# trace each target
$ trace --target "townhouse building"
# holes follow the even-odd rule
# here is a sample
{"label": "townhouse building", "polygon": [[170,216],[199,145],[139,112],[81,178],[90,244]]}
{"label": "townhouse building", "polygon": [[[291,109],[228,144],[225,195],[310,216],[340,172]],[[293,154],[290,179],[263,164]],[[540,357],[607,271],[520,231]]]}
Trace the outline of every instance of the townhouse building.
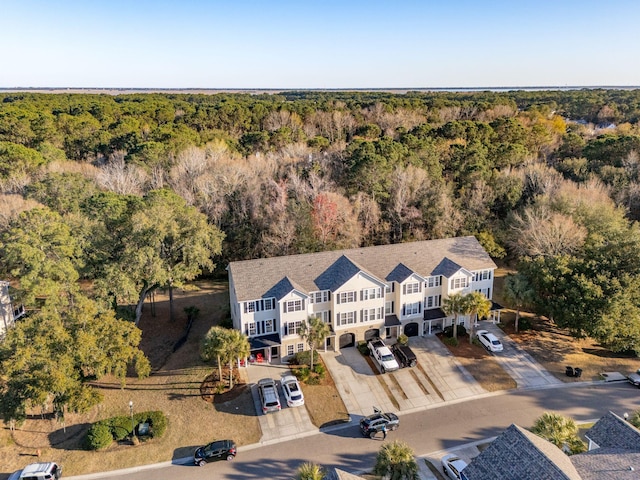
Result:
{"label": "townhouse building", "polygon": [[14,307],[9,291],[9,282],[4,281],[0,281],[0,338],[3,338],[7,330],[14,325],[16,320],[25,314],[24,306],[21,305]]}
{"label": "townhouse building", "polygon": [[[334,350],[353,346],[359,341],[378,336],[392,339],[403,333],[408,336],[431,335],[454,322],[441,309],[443,300],[452,294],[478,291],[492,299],[495,264],[474,236],[451,238],[233,262],[228,267],[231,315],[234,327],[249,336],[252,352],[270,361],[290,356],[308,348],[299,334],[301,324],[311,316],[319,317],[330,326],[331,332],[323,348]],[[498,319],[500,306],[493,303],[491,318]],[[459,323],[469,327],[469,317],[459,317]]]}

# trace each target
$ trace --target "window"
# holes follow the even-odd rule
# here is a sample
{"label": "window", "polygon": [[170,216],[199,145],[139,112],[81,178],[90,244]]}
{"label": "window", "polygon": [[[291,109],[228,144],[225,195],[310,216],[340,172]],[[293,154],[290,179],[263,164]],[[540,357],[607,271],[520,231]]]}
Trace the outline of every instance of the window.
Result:
{"label": "window", "polygon": [[419,293],[420,291],[420,283],[418,282],[414,282],[416,283],[411,283],[404,285],[404,294],[410,294]]}
{"label": "window", "polygon": [[436,308],[441,306],[441,295],[436,295],[432,296],[427,296],[424,300],[424,308],[427,309]]}
{"label": "window", "polygon": [[418,302],[414,303],[406,304],[404,308],[404,315],[407,315],[406,316],[419,314],[421,311],[421,302]]}
{"label": "window", "polygon": [[363,289],[361,292],[361,300],[366,300],[378,298],[381,298],[381,289],[379,288],[369,288],[367,289]]}
{"label": "window", "polygon": [[252,336],[256,335],[256,323],[254,322],[249,322],[251,323],[247,323],[247,334],[248,336]]}
{"label": "window", "polygon": [[302,322],[300,321],[297,321],[293,322],[288,322],[288,330],[287,334],[290,335],[296,335],[300,333],[301,326]]}
{"label": "window", "polygon": [[316,312],[315,315],[316,317],[321,319],[325,323],[331,323],[331,311],[319,311],[321,312]]}
{"label": "window", "polygon": [[297,352],[303,352],[304,350],[304,343],[298,343],[297,346]]}
{"label": "window", "polygon": [[271,310],[275,309],[275,299],[271,298],[264,300],[264,309],[267,310]]}
{"label": "window", "polygon": [[265,333],[274,333],[275,331],[275,319],[264,320]]}
{"label": "window", "polygon": [[370,309],[366,309],[362,310],[361,317],[361,322],[364,322],[371,321],[376,319],[376,310],[377,309],[374,308]]}
{"label": "window", "polygon": [[392,301],[388,302],[385,302],[385,315],[390,315],[394,313],[393,310],[393,308],[394,302]]}
{"label": "window", "polygon": [[394,292],[393,283],[390,284],[386,284],[385,288],[385,292],[386,294]]}
{"label": "window", "polygon": [[255,302],[251,301],[252,302],[246,302],[245,305],[245,313],[251,313],[255,312]]}
{"label": "window", "polygon": [[484,271],[475,272],[473,281],[480,281],[487,280],[491,279],[491,270],[482,270]]}
{"label": "window", "polygon": [[343,292],[339,294],[338,298],[338,302],[339,304],[343,303],[347,303],[356,302],[357,300],[357,296],[355,291],[350,291],[352,292]]}
{"label": "window", "polygon": [[294,345],[288,345],[287,348],[287,355],[290,356],[294,354]]}
{"label": "window", "polygon": [[427,278],[426,286],[429,288],[437,287],[441,285],[441,277],[439,276],[433,276]]}
{"label": "window", "polygon": [[331,293],[327,290],[323,290],[325,291],[312,292],[310,295],[310,303],[319,303],[328,302],[330,299],[329,293]]}
{"label": "window", "polygon": [[295,300],[287,301],[285,305],[285,313],[287,312],[291,312],[302,311],[304,307],[304,303],[303,300],[299,299],[300,300]]}
{"label": "window", "polygon": [[466,288],[468,285],[468,279],[465,277],[458,277],[460,278],[455,278],[451,280],[451,289],[455,289]]}
{"label": "window", "polygon": [[337,325],[342,325],[355,324],[356,322],[356,312],[346,312],[342,313],[337,314]]}

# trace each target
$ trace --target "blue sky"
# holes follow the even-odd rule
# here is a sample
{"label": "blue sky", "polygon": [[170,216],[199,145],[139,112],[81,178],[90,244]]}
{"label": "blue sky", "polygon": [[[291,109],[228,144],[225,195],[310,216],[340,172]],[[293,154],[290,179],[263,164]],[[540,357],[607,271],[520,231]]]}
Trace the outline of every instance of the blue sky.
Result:
{"label": "blue sky", "polygon": [[555,86],[609,86],[640,85],[640,0],[510,0],[476,1],[464,0],[420,1],[398,0],[311,1],[189,0],[176,1],[158,0],[0,0],[0,87],[213,88],[387,88]]}

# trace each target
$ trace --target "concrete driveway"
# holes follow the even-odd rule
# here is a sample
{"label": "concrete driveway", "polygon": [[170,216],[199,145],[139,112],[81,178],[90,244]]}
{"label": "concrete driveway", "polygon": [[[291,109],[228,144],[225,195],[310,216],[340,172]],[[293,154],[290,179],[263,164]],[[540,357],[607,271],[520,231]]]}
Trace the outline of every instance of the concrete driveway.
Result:
{"label": "concrete driveway", "polygon": [[353,416],[367,416],[373,413],[374,406],[385,411],[401,412],[405,413],[426,408],[431,405],[486,393],[449,352],[436,337],[412,337],[409,343],[418,359],[418,365],[413,368],[407,368],[384,374],[380,374],[370,366],[365,357],[354,347],[343,349],[339,352],[324,352],[322,356],[331,374],[349,413]]}
{"label": "concrete driveway", "polygon": [[514,341],[507,335],[496,325],[488,321],[481,321],[476,330],[484,329],[494,334],[503,343],[503,352],[494,353],[494,358],[499,362],[502,367],[517,383],[517,388],[535,388],[553,385],[561,385],[564,383],[555,377],[536,361]]}
{"label": "concrete driveway", "polygon": [[[295,407],[288,407],[282,389],[280,381],[282,376],[292,374],[287,365],[283,365],[263,363],[252,363],[247,368],[247,373],[251,388],[255,406],[262,432],[260,443],[265,444],[299,436],[305,436],[317,432],[318,428],[313,425],[305,406]],[[275,379],[282,409],[278,412],[263,414],[256,382],[263,378],[270,378]]]}

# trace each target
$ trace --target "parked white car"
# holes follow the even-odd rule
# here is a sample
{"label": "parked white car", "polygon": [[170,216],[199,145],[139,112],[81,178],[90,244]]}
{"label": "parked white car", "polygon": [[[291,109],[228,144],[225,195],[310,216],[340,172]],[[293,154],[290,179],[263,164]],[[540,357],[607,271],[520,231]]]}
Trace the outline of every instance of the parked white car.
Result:
{"label": "parked white car", "polygon": [[296,377],[292,375],[287,375],[281,378],[281,382],[284,393],[288,406],[291,407],[301,406],[304,405],[304,395],[302,390]]}
{"label": "parked white car", "polygon": [[477,330],[477,337],[482,345],[490,352],[499,352],[503,351],[503,345],[500,341],[495,335],[491,333],[486,330]]}
{"label": "parked white car", "polygon": [[450,454],[442,457],[441,461],[443,470],[446,476],[450,478],[459,480],[461,478],[460,473],[467,465],[467,463],[454,454]]}

